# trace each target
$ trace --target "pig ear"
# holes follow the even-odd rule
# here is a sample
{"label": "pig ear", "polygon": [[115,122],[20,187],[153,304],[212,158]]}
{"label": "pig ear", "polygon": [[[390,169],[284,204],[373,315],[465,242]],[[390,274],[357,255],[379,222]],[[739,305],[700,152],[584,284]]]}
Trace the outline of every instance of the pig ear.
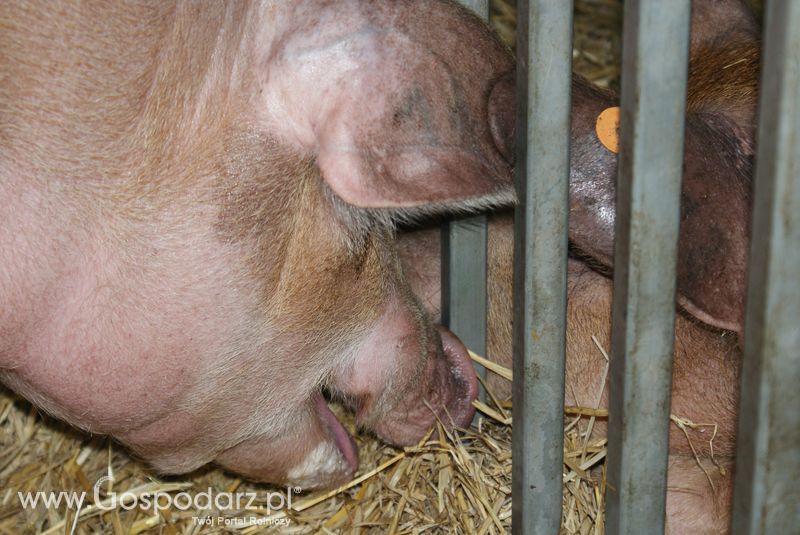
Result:
{"label": "pig ear", "polygon": [[336,17],[304,21],[304,29],[278,41],[281,47],[273,51],[269,61],[269,74],[262,91],[271,128],[281,138],[299,144],[302,151],[313,154],[329,188],[346,202],[361,207],[405,207],[455,201],[486,201],[513,202],[512,155],[514,114],[513,60],[509,52],[478,18],[454,3],[410,1],[406,2],[338,2]]}
{"label": "pig ear", "polygon": [[615,116],[616,98],[611,92],[600,89],[579,76],[574,75],[572,86],[571,144],[570,153],[570,191],[569,240],[573,247],[606,267],[611,267],[613,260],[613,239],[614,235],[617,165]]}
{"label": "pig ear", "polygon": [[703,322],[719,328],[742,332],[745,290],[746,260],[749,241],[750,200],[752,159],[741,151],[741,145],[731,130],[717,129],[696,117],[690,117],[687,122],[686,137],[685,170],[681,202],[681,220],[677,274],[679,301],[685,310]]}
{"label": "pig ear", "polygon": [[745,294],[746,261],[749,244],[749,231],[756,118],[755,114],[759,64],[759,49],[757,41],[749,32],[745,9],[740,2],[723,1],[716,3],[698,2],[694,4],[737,4],[738,8],[730,11],[721,21],[741,30],[739,37],[694,54],[690,62],[687,111],[684,182],[682,187],[681,230],[679,246],[678,285],[679,300],[686,310],[702,321],[720,328],[742,332]]}
{"label": "pig ear", "polygon": [[[432,60],[422,72],[397,73],[383,72],[370,83],[378,88],[393,83],[396,87],[388,94],[377,94],[371,89],[350,92],[337,111],[318,132],[318,164],[325,180],[332,190],[345,201],[359,207],[410,207],[430,204],[477,201],[487,199],[496,204],[513,202],[511,151],[510,140],[513,136],[513,76],[505,77],[491,87],[488,80],[471,82],[454,78],[452,69]],[[397,77],[396,83],[384,78]]]}

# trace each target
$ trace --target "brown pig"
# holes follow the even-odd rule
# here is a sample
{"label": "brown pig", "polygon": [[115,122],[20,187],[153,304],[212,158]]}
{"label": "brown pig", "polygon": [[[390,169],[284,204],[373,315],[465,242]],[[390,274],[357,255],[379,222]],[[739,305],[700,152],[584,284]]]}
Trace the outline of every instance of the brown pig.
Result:
{"label": "brown pig", "polygon": [[[695,2],[693,9],[678,272],[678,300],[672,389],[672,415],[698,423],[717,424],[713,448],[722,470],[709,459],[711,430],[687,431],[712,484],[697,464],[686,436],[676,425],[670,429],[670,462],[667,503],[668,531],[675,534],[728,532],[739,383],[740,343],[750,202],[759,46],[753,21],[741,3],[726,1]],[[594,334],[605,349],[610,347],[616,155],[599,142],[594,126],[601,111],[618,104],[615,94],[594,87],[576,75],[572,87],[572,112],[569,238],[566,387],[566,405],[594,406],[598,392],[602,392],[601,406],[607,406],[607,394],[601,381],[606,361],[591,339]],[[513,219],[509,213],[496,213],[490,220],[488,281],[489,314],[488,357],[511,368],[512,338]],[[438,317],[440,273],[438,229],[426,229],[400,235],[400,249],[407,278],[434,317]],[[510,383],[490,373],[489,385],[498,397],[510,397]],[[605,421],[593,427],[596,435],[605,435]]]}
{"label": "brown pig", "polygon": [[511,204],[513,197],[507,123],[489,111],[511,107],[510,95],[493,89],[514,67],[510,54],[481,21],[455,3],[442,0],[275,0],[199,3],[187,1],[118,2],[33,0],[0,3],[0,380],[45,411],[82,429],[115,437],[161,472],[180,474],[212,461],[254,479],[312,487],[336,484],[351,476],[358,461],[352,440],[325,403],[323,391],[348,402],[361,426],[394,444],[413,444],[446,410],[461,426],[471,420],[476,381],[464,347],[451,333],[431,323],[401,274],[393,238],[395,217]]}

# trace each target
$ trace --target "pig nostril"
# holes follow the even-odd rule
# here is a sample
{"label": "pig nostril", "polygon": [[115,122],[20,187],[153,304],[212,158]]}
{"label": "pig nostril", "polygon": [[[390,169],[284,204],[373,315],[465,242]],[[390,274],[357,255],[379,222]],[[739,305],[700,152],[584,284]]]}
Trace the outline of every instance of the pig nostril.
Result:
{"label": "pig nostril", "polygon": [[455,411],[451,415],[458,426],[467,427],[471,421],[475,410],[472,403],[478,396],[478,381],[470,358],[467,350],[463,343],[449,330],[443,327],[439,326],[443,354],[450,367],[451,373],[459,388],[458,396],[450,410]]}
{"label": "pig nostril", "polygon": [[515,105],[515,82],[514,71],[507,73],[496,82],[490,93],[488,104],[488,115],[490,131],[496,148],[501,155],[510,165],[514,165]]}

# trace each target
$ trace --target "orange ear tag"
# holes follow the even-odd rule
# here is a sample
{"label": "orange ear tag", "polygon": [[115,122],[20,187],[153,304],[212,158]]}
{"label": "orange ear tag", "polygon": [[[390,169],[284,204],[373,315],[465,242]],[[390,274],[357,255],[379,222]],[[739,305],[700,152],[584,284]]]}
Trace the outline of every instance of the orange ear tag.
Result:
{"label": "orange ear tag", "polygon": [[602,111],[598,117],[596,123],[596,133],[599,140],[603,145],[607,149],[615,154],[619,152],[619,136],[618,132],[619,126],[619,119],[620,107],[611,107]]}

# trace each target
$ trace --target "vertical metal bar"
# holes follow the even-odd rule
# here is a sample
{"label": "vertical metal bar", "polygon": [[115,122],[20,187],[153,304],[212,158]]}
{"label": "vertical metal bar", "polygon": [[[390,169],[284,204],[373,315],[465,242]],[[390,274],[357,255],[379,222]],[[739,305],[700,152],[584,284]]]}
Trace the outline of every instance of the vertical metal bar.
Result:
{"label": "vertical metal bar", "polygon": [[759,121],[752,243],[750,252],[743,363],[732,531],[735,535],[797,533],[800,528],[800,417],[800,331],[797,326],[800,315],[800,1],[774,1],[767,4]]}
{"label": "vertical metal bar", "polygon": [[[487,301],[487,217],[482,215],[453,221],[444,224],[442,230],[442,322],[471,350],[481,355],[486,355]],[[485,368],[473,362],[477,375],[485,377]],[[479,399],[485,399],[483,386],[479,385]]]}
{"label": "vertical metal bar", "polygon": [[[486,216],[482,215],[445,223],[442,228],[442,322],[471,350],[481,355],[486,355],[487,301],[487,243],[488,233]],[[482,18],[488,19],[488,0],[461,0],[461,4],[472,9]],[[474,364],[477,374],[484,378],[486,373],[482,366]],[[481,384],[479,395],[479,399],[485,399],[485,393]]]}
{"label": "vertical metal bar", "polygon": [[517,146],[516,187],[520,204],[515,214],[514,319],[513,450],[513,533],[557,535],[561,521],[563,470],[563,434],[568,192],[573,1],[522,0],[517,3]]}
{"label": "vertical metal bar", "polygon": [[623,60],[621,98],[621,142],[616,208],[612,350],[610,375],[607,519],[607,533],[614,534],[663,533],[665,521],[666,478],[673,341],[674,333],[676,259],[682,170],[690,8],[690,0],[633,0],[625,3],[623,37]]}

